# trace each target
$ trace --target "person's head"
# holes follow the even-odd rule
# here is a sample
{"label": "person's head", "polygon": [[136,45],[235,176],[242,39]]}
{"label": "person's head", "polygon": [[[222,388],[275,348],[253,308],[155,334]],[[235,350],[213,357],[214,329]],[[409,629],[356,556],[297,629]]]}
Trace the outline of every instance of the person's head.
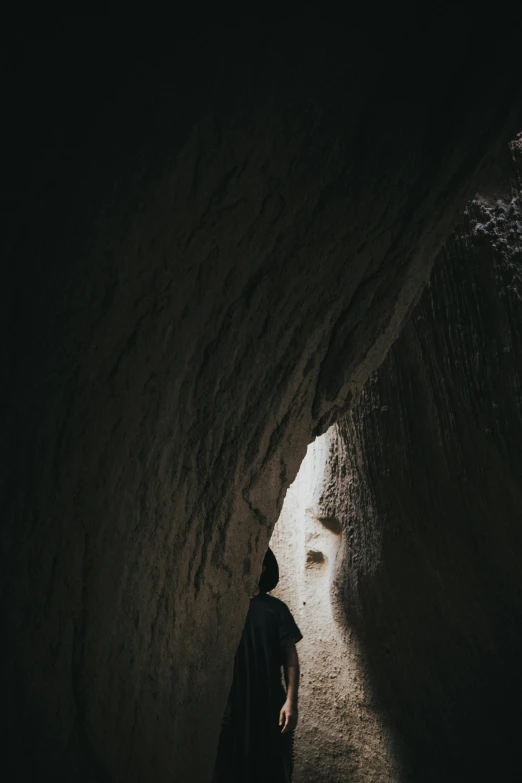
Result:
{"label": "person's head", "polygon": [[263,562],[262,571],[259,583],[259,591],[265,593],[269,592],[275,588],[279,580],[279,570],[277,561],[274,554],[270,548],[266,552]]}

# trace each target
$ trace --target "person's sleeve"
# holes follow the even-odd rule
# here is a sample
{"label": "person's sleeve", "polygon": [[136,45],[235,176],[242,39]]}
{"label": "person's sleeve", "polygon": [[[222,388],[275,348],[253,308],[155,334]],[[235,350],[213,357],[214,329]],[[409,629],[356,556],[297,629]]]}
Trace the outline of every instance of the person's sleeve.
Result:
{"label": "person's sleeve", "polygon": [[288,607],[281,601],[280,611],[279,634],[281,647],[293,644],[297,644],[303,637]]}

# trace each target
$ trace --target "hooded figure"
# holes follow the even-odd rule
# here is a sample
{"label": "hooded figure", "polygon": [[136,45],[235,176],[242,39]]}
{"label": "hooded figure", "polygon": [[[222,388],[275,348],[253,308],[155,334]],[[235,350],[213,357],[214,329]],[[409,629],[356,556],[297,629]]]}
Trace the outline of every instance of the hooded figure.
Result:
{"label": "hooded figure", "polygon": [[265,555],[258,590],[251,598],[245,625],[235,658],[233,680],[222,725],[214,774],[213,783],[290,783],[292,774],[293,730],[297,722],[297,696],[299,676],[299,665],[295,646],[302,636],[286,604],[267,593],[277,585],[279,578],[278,563],[270,548]]}

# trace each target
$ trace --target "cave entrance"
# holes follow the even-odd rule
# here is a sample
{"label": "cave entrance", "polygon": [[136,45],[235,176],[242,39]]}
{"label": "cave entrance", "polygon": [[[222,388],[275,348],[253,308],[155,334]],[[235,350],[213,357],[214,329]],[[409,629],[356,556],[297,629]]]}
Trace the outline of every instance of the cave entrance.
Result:
{"label": "cave entrance", "polygon": [[[270,544],[279,562],[280,580],[273,594],[288,605],[304,636],[298,647],[301,669],[298,725],[295,737],[295,764],[294,783],[325,783],[332,780],[358,779],[369,774],[377,779],[393,779],[394,755],[388,732],[376,710],[368,683],[365,664],[357,636],[347,625],[343,608],[342,575],[346,569],[347,543],[342,533],[341,520],[352,512],[347,492],[346,466],[340,464],[345,456],[338,428],[334,426],[310,444],[295,481],[288,489],[280,516],[274,530]],[[339,483],[340,476],[345,476],[342,487]]]}

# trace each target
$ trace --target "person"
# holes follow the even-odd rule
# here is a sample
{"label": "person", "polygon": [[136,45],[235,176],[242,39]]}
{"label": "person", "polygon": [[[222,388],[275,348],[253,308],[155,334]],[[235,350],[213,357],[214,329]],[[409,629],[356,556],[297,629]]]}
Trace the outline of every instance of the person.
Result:
{"label": "person", "polygon": [[[279,569],[274,553],[269,549],[265,556],[258,589],[251,598],[245,625],[234,662],[233,679],[222,724],[212,783],[290,783],[293,769],[293,732],[297,723],[299,664],[296,645],[303,637],[285,603],[269,594],[279,581]],[[283,684],[282,669],[286,688]]]}

